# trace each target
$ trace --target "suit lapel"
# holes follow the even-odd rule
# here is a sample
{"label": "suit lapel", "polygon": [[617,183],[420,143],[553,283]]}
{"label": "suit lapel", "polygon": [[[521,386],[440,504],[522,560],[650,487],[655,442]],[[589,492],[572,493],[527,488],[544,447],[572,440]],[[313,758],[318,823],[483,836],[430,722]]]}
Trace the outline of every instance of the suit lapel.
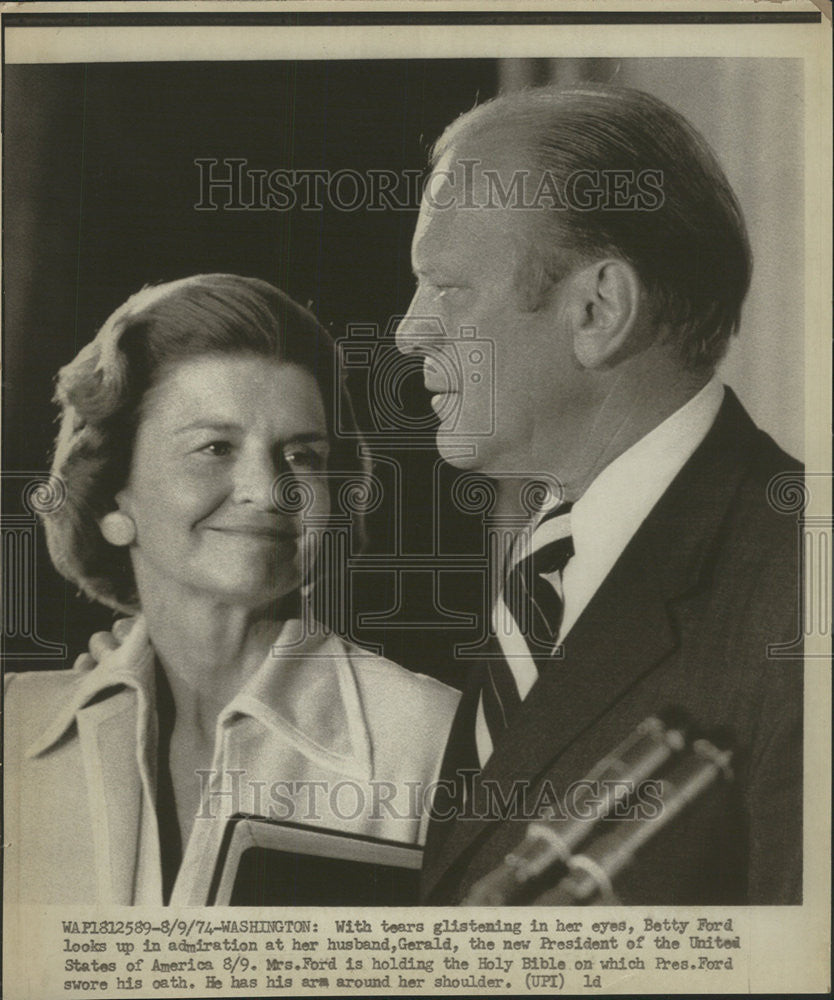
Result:
{"label": "suit lapel", "polygon": [[[713,428],[639,529],[566,638],[564,659],[554,659],[528,694],[511,726],[502,734],[481,776],[507,791],[514,780],[536,782],[566,750],[637,683],[674,651],[678,642],[673,613],[676,602],[697,590],[720,524],[737,489],[752,434],[757,431],[729,389]],[[497,825],[493,818],[450,823],[446,837],[431,830],[423,880],[424,895],[429,896],[458,857],[479,838],[487,838]],[[583,775],[565,776],[572,781]]]}
{"label": "suit lapel", "polygon": [[[452,724],[440,770],[440,779],[432,805],[432,815],[437,817],[452,816],[461,807],[460,788],[456,775],[461,769],[477,769],[478,760],[474,737],[475,719],[481,684],[481,671],[475,666],[469,670],[461,699]],[[451,821],[433,818],[428,827],[424,855],[424,872],[432,869],[439,858],[444,844],[455,825]]]}

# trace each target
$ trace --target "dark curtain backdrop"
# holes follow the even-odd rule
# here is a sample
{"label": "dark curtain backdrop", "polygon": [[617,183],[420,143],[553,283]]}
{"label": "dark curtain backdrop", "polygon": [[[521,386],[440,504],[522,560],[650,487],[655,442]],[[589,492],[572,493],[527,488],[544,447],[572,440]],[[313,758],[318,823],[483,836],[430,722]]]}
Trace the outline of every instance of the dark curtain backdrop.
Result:
{"label": "dark curtain backdrop", "polygon": [[[268,279],[314,310],[338,338],[349,324],[368,323],[384,328],[390,317],[405,310],[413,290],[409,254],[417,201],[409,211],[339,211],[328,205],[318,211],[195,211],[200,196],[197,157],[243,158],[252,169],[417,170],[426,167],[428,146],[450,120],[496,90],[497,68],[494,60],[424,61],[395,60],[368,62],[191,63],[7,66],[5,81],[5,245],[4,508],[18,539],[6,554],[6,670],[58,666],[56,643],[66,645],[70,663],[95,628],[110,626],[111,613],[81,598],[50,567],[39,528],[34,532],[19,501],[22,480],[13,473],[46,471],[54,433],[53,378],[118,304],[144,284],[207,271],[230,271]],[[350,596],[355,608],[389,617],[360,631],[365,642],[383,642],[386,655],[416,669],[457,681],[444,663],[451,642],[471,636],[457,614],[478,601],[479,579],[446,573],[439,594],[434,576],[415,572],[402,579],[406,608],[398,607],[395,577],[382,571],[356,575]],[[396,497],[391,488],[371,520],[372,553],[396,552],[398,526],[401,553],[433,553],[432,478],[437,454],[429,447],[396,454],[403,481]],[[460,552],[478,545],[478,521],[448,510],[440,534]],[[405,408],[414,414],[431,413],[418,374],[400,384]],[[25,535],[38,546],[35,571],[32,577],[19,538]],[[361,399],[367,381],[359,370],[351,377],[366,424],[370,417]],[[381,462],[380,474],[390,488],[391,465]]]}

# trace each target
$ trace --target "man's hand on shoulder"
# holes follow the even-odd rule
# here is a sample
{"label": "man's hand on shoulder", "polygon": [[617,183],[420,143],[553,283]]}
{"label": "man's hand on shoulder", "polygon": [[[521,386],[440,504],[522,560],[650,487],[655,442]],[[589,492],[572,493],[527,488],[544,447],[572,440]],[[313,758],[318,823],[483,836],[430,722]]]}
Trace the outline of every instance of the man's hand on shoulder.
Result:
{"label": "man's hand on shoulder", "polygon": [[110,632],[103,631],[94,633],[89,640],[88,649],[77,657],[73,665],[74,670],[83,672],[94,669],[106,654],[122,645],[137,620],[133,617],[116,620]]}

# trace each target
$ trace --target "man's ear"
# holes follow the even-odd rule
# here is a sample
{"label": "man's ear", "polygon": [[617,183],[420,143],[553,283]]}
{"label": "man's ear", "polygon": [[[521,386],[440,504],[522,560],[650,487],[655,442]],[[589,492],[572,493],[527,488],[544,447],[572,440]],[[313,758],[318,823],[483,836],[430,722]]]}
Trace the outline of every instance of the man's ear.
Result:
{"label": "man's ear", "polygon": [[637,322],[641,297],[641,284],[633,266],[617,258],[596,262],[576,272],[572,277],[569,293],[569,316],[572,327],[575,356],[582,366],[589,369],[598,368],[610,363],[622,355]]}

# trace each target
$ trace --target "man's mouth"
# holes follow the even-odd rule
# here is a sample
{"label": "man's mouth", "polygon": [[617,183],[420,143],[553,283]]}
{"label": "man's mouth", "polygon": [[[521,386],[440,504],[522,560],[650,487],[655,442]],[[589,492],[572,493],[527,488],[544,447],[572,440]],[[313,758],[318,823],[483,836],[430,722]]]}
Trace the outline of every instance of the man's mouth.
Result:
{"label": "man's mouth", "polygon": [[448,375],[449,373],[442,367],[434,363],[429,359],[425,359],[423,367],[423,378],[425,387],[429,392],[433,394],[433,400],[437,397],[443,397],[455,394],[457,391]]}
{"label": "man's mouth", "polygon": [[459,411],[460,397],[459,393],[455,391],[447,391],[433,394],[431,398],[430,403],[435,415],[440,422],[441,427],[448,424],[449,420],[454,421]]}

